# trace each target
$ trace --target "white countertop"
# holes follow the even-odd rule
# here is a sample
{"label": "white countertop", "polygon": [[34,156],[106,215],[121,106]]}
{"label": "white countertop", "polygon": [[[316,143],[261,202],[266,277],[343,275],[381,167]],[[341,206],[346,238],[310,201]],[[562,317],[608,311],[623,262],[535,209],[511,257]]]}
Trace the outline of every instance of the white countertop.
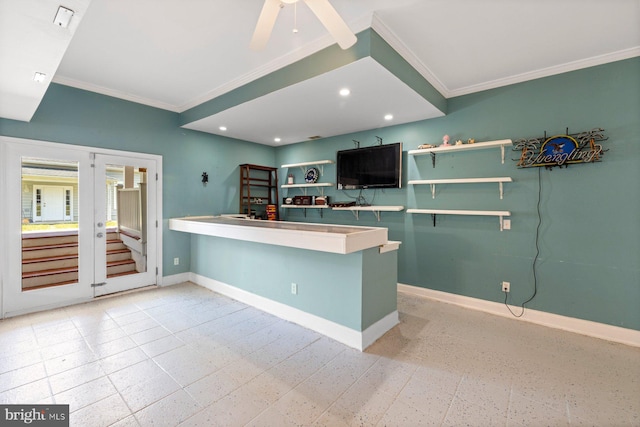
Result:
{"label": "white countertop", "polygon": [[380,227],[366,227],[280,221],[271,221],[244,219],[216,216],[199,216],[195,217],[174,218],[169,220],[169,226],[171,230],[268,244],[334,253],[345,254],[387,245],[388,241],[387,229]]}

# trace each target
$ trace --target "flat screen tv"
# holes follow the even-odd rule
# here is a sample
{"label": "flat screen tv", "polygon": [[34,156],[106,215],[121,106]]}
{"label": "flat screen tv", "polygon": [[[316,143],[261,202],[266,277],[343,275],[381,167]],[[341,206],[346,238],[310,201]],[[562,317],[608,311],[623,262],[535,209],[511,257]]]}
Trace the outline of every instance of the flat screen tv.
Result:
{"label": "flat screen tv", "polygon": [[338,190],[376,188],[401,188],[402,154],[402,142],[397,143],[338,151],[336,164],[337,176],[337,186]]}

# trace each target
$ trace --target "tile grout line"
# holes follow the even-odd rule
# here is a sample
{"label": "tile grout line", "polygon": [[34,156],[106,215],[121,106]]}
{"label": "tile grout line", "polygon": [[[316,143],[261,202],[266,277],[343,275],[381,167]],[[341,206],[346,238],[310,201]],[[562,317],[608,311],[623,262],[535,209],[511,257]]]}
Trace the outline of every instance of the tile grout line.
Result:
{"label": "tile grout line", "polygon": [[458,390],[459,390],[462,383],[465,379],[467,374],[463,374],[457,384],[455,392],[454,392],[448,407],[440,423],[441,426],[444,423],[448,416],[453,406],[453,403],[456,398],[458,394]]}

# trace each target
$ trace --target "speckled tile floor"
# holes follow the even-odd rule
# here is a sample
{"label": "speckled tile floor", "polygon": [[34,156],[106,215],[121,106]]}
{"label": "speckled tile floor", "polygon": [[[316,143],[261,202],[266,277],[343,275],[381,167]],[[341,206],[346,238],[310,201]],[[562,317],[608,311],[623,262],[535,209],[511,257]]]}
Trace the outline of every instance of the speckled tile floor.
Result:
{"label": "speckled tile floor", "polygon": [[71,426],[337,426],[571,426],[640,426],[640,349],[481,313],[399,293],[400,324],[363,353],[305,329],[192,284],[127,294],[79,305],[0,321],[0,403],[70,403]]}

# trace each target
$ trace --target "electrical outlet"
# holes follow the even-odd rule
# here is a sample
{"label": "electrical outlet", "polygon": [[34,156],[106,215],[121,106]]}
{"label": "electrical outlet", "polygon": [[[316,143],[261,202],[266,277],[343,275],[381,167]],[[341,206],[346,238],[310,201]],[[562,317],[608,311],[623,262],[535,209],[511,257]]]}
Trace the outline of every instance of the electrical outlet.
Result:
{"label": "electrical outlet", "polygon": [[510,282],[503,281],[501,287],[503,292],[510,292]]}
{"label": "electrical outlet", "polygon": [[297,295],[298,291],[298,287],[296,283],[291,283],[291,292],[293,295]]}
{"label": "electrical outlet", "polygon": [[504,219],[503,222],[503,229],[506,230],[510,230],[511,228],[511,220],[509,219]]}
{"label": "electrical outlet", "polygon": [[179,265],[180,260],[177,256],[175,259],[174,257],[174,265]]}

